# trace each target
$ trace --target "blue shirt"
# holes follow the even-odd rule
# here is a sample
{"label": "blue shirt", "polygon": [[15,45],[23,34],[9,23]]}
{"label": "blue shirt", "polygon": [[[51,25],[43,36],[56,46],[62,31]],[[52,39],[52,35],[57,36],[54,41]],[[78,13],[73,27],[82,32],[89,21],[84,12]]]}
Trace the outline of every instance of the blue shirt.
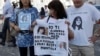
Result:
{"label": "blue shirt", "polygon": [[[16,43],[18,47],[24,47],[33,46],[34,41],[33,36],[34,35],[29,33],[27,34],[23,34],[19,33],[16,37]],[[32,7],[33,8],[23,9],[18,9],[18,11],[14,13],[13,14],[10,20],[10,22],[15,23],[17,22],[16,18],[17,20],[19,18],[18,15],[18,14],[23,13],[29,13],[27,14],[31,13],[31,24],[37,17],[38,19],[38,12],[36,8]]]}

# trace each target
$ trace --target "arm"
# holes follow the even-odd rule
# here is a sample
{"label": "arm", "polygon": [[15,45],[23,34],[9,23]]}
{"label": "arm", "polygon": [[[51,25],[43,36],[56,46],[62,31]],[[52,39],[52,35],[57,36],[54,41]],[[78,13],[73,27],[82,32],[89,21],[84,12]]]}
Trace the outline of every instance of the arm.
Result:
{"label": "arm", "polygon": [[38,22],[34,21],[31,26],[30,29],[30,31],[33,31],[34,28],[37,23]]}
{"label": "arm", "polygon": [[[89,41],[93,43],[95,43],[96,40],[100,39],[100,29],[98,29],[94,28],[97,30],[95,30],[93,35],[90,39]],[[95,33],[95,31],[96,31],[96,32]]]}
{"label": "arm", "polygon": [[90,8],[90,9],[92,20],[94,20],[97,24],[100,23],[100,12],[95,6],[91,5]]}
{"label": "arm", "polygon": [[20,27],[19,29],[18,25],[16,25],[17,23],[17,18],[16,13],[13,13],[11,18],[9,19],[10,27],[11,27],[16,31],[20,31]]}
{"label": "arm", "polygon": [[11,22],[10,21],[10,25],[13,29],[15,26],[15,24]]}
{"label": "arm", "polygon": [[[90,6],[92,18],[95,22],[96,24],[100,24],[100,12],[96,7],[92,6]],[[96,35],[92,35],[94,36],[91,36],[89,41],[94,43],[97,39],[98,39]]]}
{"label": "arm", "polygon": [[19,32],[20,30],[18,26],[11,22],[10,21],[10,25],[14,30],[15,28],[15,31]]}
{"label": "arm", "polygon": [[69,40],[73,39],[74,38],[74,34],[70,28],[68,26],[68,36]]}
{"label": "arm", "polygon": [[66,22],[64,23],[68,25],[68,39],[70,40],[74,38],[74,34],[70,28],[69,25],[70,27],[70,23],[68,21],[64,21]]}
{"label": "arm", "polygon": [[100,18],[97,22],[96,20],[96,24],[100,24]]}

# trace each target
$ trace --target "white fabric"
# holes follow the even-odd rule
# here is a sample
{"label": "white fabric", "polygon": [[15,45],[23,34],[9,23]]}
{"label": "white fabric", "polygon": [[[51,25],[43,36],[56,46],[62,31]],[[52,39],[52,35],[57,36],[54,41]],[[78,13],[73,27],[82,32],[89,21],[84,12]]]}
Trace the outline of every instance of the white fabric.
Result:
{"label": "white fabric", "polygon": [[[89,42],[89,40],[93,33],[93,28],[94,22],[100,19],[100,12],[93,6],[89,4],[85,3],[84,4],[83,6],[79,8],[71,7],[67,9],[67,12],[68,18],[71,24],[72,30],[73,28],[74,35],[74,39],[70,41],[70,43],[75,45],[82,46],[87,46],[93,44]],[[76,22],[78,26],[80,23],[80,27],[79,29],[76,25],[75,27],[75,23],[73,23],[75,19],[76,18],[81,18],[82,22],[77,20],[76,21],[78,22]]]}
{"label": "white fabric", "polygon": [[54,23],[62,21],[68,21],[69,23],[69,20],[65,19],[60,19],[56,20],[55,18],[50,17],[48,21],[48,22],[47,21],[48,17],[43,18],[45,19],[37,19],[36,21],[38,25],[46,27],[49,26],[45,23],[50,23]]}
{"label": "white fabric", "polygon": [[49,27],[48,26],[47,22],[46,22],[43,20],[37,19],[36,21],[39,26]]}
{"label": "white fabric", "polygon": [[3,8],[3,13],[5,18],[10,17],[12,16],[13,10],[13,6],[11,5],[10,0],[6,0],[5,4]]}
{"label": "white fabric", "polygon": [[31,24],[31,14],[29,13],[19,13],[18,18],[18,25],[21,31],[22,30],[29,30],[29,28]]}
{"label": "white fabric", "polygon": [[[68,55],[68,42],[67,41],[68,41],[68,30],[67,30],[68,29],[68,25],[67,24],[65,24],[65,21],[67,21],[66,19],[59,19],[58,20],[54,18],[51,17],[49,18],[48,22],[47,22],[48,17],[47,17],[41,20],[41,19],[38,19],[36,20],[38,26],[43,26],[43,27],[47,27],[48,26],[47,23],[50,25],[52,25],[53,26],[53,29],[52,30],[55,30],[56,28],[54,28],[54,25],[56,25],[59,24],[61,26],[60,29],[62,29],[65,30],[66,33],[66,37],[65,36],[61,36],[61,38],[59,38],[58,40],[54,40],[56,42],[57,41],[56,45],[57,44],[56,46],[58,51],[55,51],[53,50],[53,52],[51,52],[52,53],[52,56],[67,56]],[[65,49],[62,47],[61,48],[57,46],[63,42],[67,42],[67,46],[66,46],[67,48]],[[43,52],[42,53],[40,52],[41,54],[43,54]],[[39,50],[36,51],[39,52]],[[64,28],[64,27],[66,27]],[[48,53],[48,51],[47,52]],[[66,25],[66,26],[65,26]],[[36,29],[35,30],[36,30]],[[49,31],[50,32],[50,31]],[[34,33],[35,34],[35,33]],[[51,36],[51,35],[50,35]],[[60,35],[59,36],[60,36]],[[36,49],[36,48],[35,48]]]}

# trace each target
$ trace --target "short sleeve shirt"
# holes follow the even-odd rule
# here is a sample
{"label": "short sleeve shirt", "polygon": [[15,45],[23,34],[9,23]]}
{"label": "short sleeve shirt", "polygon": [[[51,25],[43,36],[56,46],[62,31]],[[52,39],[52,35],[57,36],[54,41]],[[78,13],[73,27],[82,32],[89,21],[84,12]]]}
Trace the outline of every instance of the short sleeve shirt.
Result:
{"label": "short sleeve shirt", "polygon": [[[23,14],[30,13],[31,15],[31,23],[36,19],[38,18],[38,12],[36,8],[32,7],[33,8],[23,9],[19,9],[15,12],[13,14],[10,20],[10,22],[17,24],[16,22],[17,22],[16,18],[17,20],[19,18],[18,15],[18,14],[23,13]],[[29,34],[23,34],[19,33],[16,37],[16,43],[18,47],[24,47],[33,46],[33,41],[34,43],[33,38],[33,34],[27,33]]]}

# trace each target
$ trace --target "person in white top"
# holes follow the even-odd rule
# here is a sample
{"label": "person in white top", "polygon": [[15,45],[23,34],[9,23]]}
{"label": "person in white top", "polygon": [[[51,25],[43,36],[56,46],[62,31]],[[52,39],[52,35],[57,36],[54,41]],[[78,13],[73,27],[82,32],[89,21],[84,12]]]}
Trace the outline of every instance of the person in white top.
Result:
{"label": "person in white top", "polygon": [[94,35],[93,37],[93,29],[94,23],[95,23],[99,22],[100,16],[100,12],[92,5],[88,3],[84,3],[86,2],[83,0],[73,0],[74,6],[68,8],[67,11],[68,18],[70,22],[71,25],[70,25],[73,30],[74,34],[74,40],[73,38],[70,42],[70,46],[72,49],[72,55],[74,56],[78,56],[79,54],[79,53],[83,56],[94,56],[94,49],[93,44],[96,40],[97,39]]}
{"label": "person in white top", "polygon": [[8,32],[10,32],[9,19],[11,18],[13,11],[13,7],[10,2],[10,0],[4,0],[5,3],[3,8],[3,12],[4,24],[2,31],[2,40],[0,44],[3,45],[5,45],[6,35],[8,29]]}
{"label": "person in white top", "polygon": [[13,12],[13,7],[11,3],[10,4],[10,0],[4,0],[5,3],[3,7],[3,14],[5,18],[11,17]]}
{"label": "person in white top", "polygon": [[45,12],[45,16],[48,16],[49,15],[48,6],[46,4],[44,8]]}
{"label": "person in white top", "polygon": [[[68,21],[66,19],[67,17],[66,12],[61,2],[59,1],[51,1],[48,6],[50,13],[50,18],[49,16],[44,18],[45,19],[40,19],[39,21],[39,19],[35,21],[37,22],[32,23],[33,27],[36,23],[37,24],[41,26],[46,26],[47,22],[49,24],[54,24],[60,21],[61,22],[67,25],[65,26],[68,26],[68,29],[67,28],[65,29],[69,31],[68,32],[68,36],[67,34],[66,38],[70,39],[68,40],[73,39],[74,35],[69,26],[70,25]],[[54,54],[50,55],[46,54],[48,55],[45,56],[52,56]],[[68,54],[67,50],[66,52],[62,52]],[[61,46],[61,50],[65,51],[62,49],[62,48]],[[56,55],[54,56],[58,56],[58,54]],[[65,56],[64,53],[63,56]],[[62,56],[60,54],[59,56]],[[64,26],[63,25],[63,27],[64,27]],[[62,39],[62,41],[63,41],[63,40]],[[67,41],[67,40],[66,39],[66,41]],[[63,43],[62,44],[63,46]],[[65,44],[64,43],[64,45],[65,45]],[[60,48],[60,45],[59,46]],[[43,56],[44,56],[44,55],[43,54]]]}

